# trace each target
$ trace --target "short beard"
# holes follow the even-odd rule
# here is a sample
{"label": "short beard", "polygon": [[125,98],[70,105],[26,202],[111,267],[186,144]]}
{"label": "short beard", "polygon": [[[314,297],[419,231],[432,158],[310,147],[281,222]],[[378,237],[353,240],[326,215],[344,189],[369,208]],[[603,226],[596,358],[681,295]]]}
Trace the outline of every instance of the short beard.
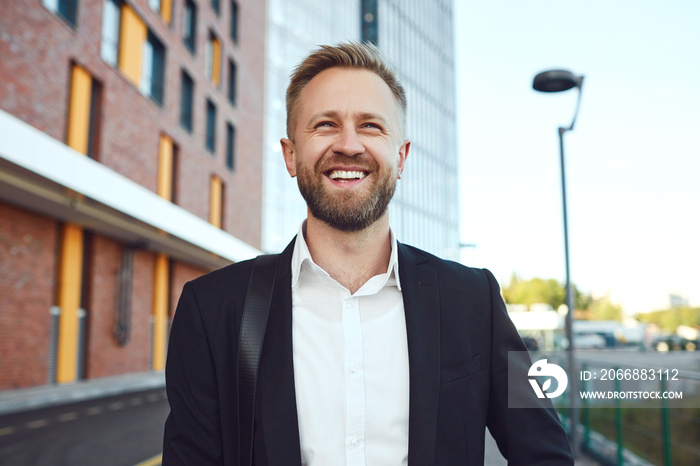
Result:
{"label": "short beard", "polygon": [[395,192],[397,184],[396,169],[382,175],[376,162],[372,161],[371,170],[373,174],[383,176],[374,182],[370,196],[363,200],[357,199],[355,194],[347,193],[333,195],[324,189],[323,184],[324,171],[322,165],[329,166],[330,162],[326,161],[322,164],[320,159],[312,171],[298,164],[296,168],[298,185],[300,192],[313,216],[335,229],[345,232],[354,232],[364,230],[373,224],[384,215]]}

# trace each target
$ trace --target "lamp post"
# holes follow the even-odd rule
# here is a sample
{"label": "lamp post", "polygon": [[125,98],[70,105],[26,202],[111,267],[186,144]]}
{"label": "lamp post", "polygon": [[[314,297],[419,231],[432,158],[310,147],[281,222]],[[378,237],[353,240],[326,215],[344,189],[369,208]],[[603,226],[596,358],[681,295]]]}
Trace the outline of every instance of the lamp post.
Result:
{"label": "lamp post", "polygon": [[565,132],[573,130],[580,106],[583,76],[577,76],[566,70],[547,70],[536,75],[533,82],[533,89],[542,92],[563,92],[577,87],[578,93],[576,107],[571,124],[567,127],[558,127],[559,140],[563,214],[565,257],[566,279],[566,302],[567,306],[566,323],[566,336],[569,343],[567,356],[570,375],[569,379],[570,423],[569,436],[574,456],[578,457],[578,445],[576,439],[578,420],[578,413],[576,405],[576,379],[574,367],[573,319],[574,305],[573,288],[570,277],[570,270],[566,190],[564,148],[563,137]]}

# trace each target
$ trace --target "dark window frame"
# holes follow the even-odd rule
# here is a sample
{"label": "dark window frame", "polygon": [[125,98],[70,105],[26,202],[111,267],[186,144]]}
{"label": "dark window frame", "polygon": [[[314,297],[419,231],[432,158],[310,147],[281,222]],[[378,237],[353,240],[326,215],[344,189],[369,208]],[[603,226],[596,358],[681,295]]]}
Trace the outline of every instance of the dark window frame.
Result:
{"label": "dark window frame", "polygon": [[235,126],[231,123],[227,121],[227,135],[226,142],[227,140],[226,153],[226,164],[227,168],[231,171],[236,171],[236,162],[235,158],[236,152],[235,148],[236,142],[236,130]]}
{"label": "dark window frame", "polygon": [[191,76],[183,69],[181,72],[181,90],[180,121],[181,126],[190,133],[193,133],[194,111],[194,103],[195,83]]}
{"label": "dark window frame", "polygon": [[239,20],[238,22],[239,11],[238,2],[235,0],[231,0],[231,11],[230,32],[230,36],[234,43],[238,43],[239,35]]}
{"label": "dark window frame", "polygon": [[207,98],[206,101],[206,121],[205,142],[205,146],[212,154],[216,153],[216,116],[217,111],[216,106],[211,99]]}
{"label": "dark window frame", "polygon": [[237,80],[237,67],[236,62],[229,58],[228,81],[228,99],[232,106],[236,106],[237,88],[236,90]]}
{"label": "dark window frame", "polygon": [[[197,4],[191,0],[185,0],[183,7],[183,27],[182,34],[183,42],[188,50],[193,54],[196,54],[197,21]],[[188,9],[190,12],[190,20],[188,25],[184,23]]]}

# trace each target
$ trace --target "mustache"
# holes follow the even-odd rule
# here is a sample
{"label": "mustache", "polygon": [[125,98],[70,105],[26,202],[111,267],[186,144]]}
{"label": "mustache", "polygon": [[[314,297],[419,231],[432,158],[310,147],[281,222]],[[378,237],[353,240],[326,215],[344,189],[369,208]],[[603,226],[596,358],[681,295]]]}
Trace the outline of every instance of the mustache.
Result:
{"label": "mustache", "polygon": [[331,156],[322,158],[317,161],[314,166],[314,171],[317,173],[324,173],[333,168],[352,167],[358,167],[368,171],[374,172],[379,170],[379,164],[371,157],[366,155],[346,156],[335,154]]}

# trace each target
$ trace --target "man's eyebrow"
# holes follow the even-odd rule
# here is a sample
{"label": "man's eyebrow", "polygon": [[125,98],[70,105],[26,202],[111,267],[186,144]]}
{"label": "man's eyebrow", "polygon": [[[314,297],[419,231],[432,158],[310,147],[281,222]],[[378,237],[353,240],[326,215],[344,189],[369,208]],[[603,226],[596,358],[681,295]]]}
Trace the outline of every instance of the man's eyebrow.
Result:
{"label": "man's eyebrow", "polygon": [[314,114],[309,118],[309,122],[311,122],[316,121],[316,120],[325,118],[332,119],[339,119],[340,117],[340,112],[339,112],[335,110],[328,110],[326,111],[318,112]]}
{"label": "man's eyebrow", "polygon": [[[335,110],[328,110],[326,111],[318,112],[314,114],[310,117],[309,122],[318,121],[316,120],[326,118],[331,119],[341,119],[341,115],[339,111]],[[361,120],[376,120],[386,124],[386,118],[385,118],[379,114],[370,112],[361,112],[355,116]]]}

